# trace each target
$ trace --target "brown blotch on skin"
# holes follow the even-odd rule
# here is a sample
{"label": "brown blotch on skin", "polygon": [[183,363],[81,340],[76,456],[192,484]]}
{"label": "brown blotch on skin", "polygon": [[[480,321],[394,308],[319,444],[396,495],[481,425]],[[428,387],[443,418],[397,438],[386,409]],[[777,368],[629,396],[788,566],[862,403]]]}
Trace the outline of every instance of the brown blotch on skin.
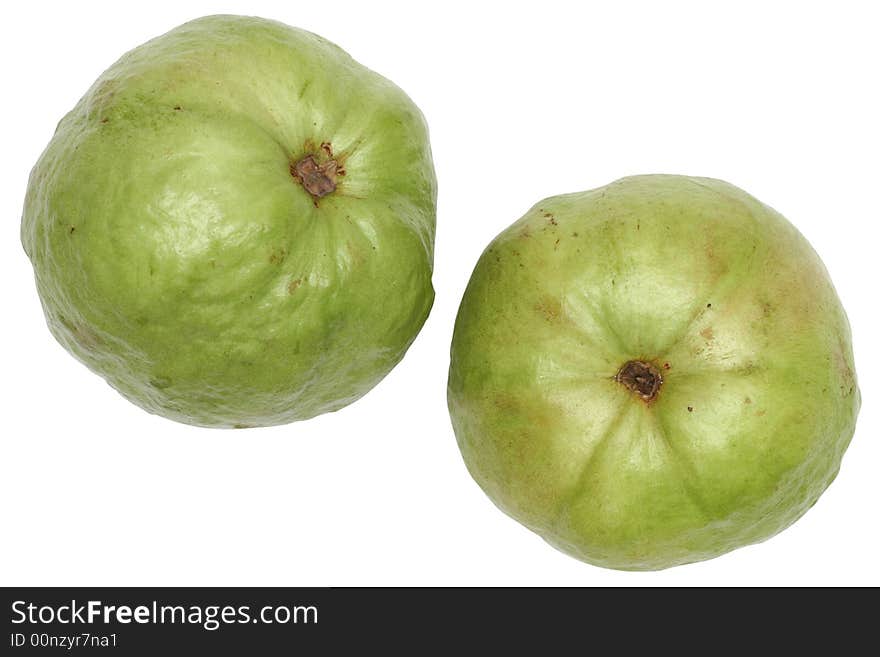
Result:
{"label": "brown blotch on skin", "polygon": [[744,399],[744,403],[747,404],[747,405],[752,403],[752,400],[749,398],[751,397],[746,396]]}
{"label": "brown blotch on skin", "polygon": [[173,110],[178,111],[180,111],[182,109],[180,105],[177,105],[173,107]]}
{"label": "brown blotch on skin", "polygon": [[109,122],[109,118],[105,118],[107,117],[101,119],[100,123],[105,124]]}
{"label": "brown blotch on skin", "polygon": [[852,394],[855,388],[855,375],[849,364],[849,360],[847,357],[848,350],[842,339],[838,338],[838,343],[837,348],[833,354],[833,361],[841,380],[840,389],[846,394]]}
{"label": "brown blotch on skin", "polygon": [[758,416],[763,416],[766,414],[766,410],[762,409],[756,412],[757,417]]}
{"label": "brown blotch on skin", "polygon": [[74,341],[81,347],[89,350],[94,349],[104,344],[104,341],[96,332],[85,326],[77,323],[70,322],[66,318],[60,317],[59,320],[69,332]]}
{"label": "brown blotch on skin", "polygon": [[638,360],[632,360],[624,364],[615,376],[615,380],[647,403],[651,402],[658,396],[663,380],[659,369],[649,362]]}
{"label": "brown blotch on skin", "polygon": [[93,103],[98,110],[104,109],[108,106],[115,95],[117,87],[119,83],[118,80],[110,79],[105,79],[100,83],[98,87],[92,95],[92,99]]}
{"label": "brown blotch on skin", "polygon": [[[350,257],[350,261],[353,267],[358,267],[363,265],[366,261],[366,256],[363,250],[355,246],[349,239],[346,243],[347,252]],[[375,251],[375,246],[373,248]]]}
{"label": "brown blotch on skin", "polygon": [[712,327],[708,327],[699,332],[700,334],[706,341],[711,342],[714,338],[714,333]]}
{"label": "brown blotch on skin", "polygon": [[300,287],[302,283],[302,279],[298,278],[289,282],[287,287],[287,291],[289,295],[294,294],[299,287]]}
{"label": "brown blotch on skin", "polygon": [[512,395],[498,394],[493,399],[494,406],[501,411],[507,413],[513,413],[519,411],[521,405],[518,399]]}
{"label": "brown blotch on skin", "polygon": [[534,307],[535,310],[543,316],[546,321],[551,322],[558,322],[562,316],[563,312],[562,305],[560,301],[551,297],[545,297],[537,302]]}
{"label": "brown blotch on skin", "polygon": [[693,410],[694,410],[692,406],[688,406],[687,408],[688,412],[693,412]]}

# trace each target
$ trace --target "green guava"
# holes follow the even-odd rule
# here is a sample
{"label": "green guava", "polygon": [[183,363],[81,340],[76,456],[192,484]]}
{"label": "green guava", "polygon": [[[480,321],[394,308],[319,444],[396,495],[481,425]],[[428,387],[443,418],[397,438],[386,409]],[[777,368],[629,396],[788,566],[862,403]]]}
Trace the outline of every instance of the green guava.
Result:
{"label": "green guava", "polygon": [[595,565],[626,570],[654,570],[714,557],[740,546],[761,541],[784,529],[810,508],[836,475],[853,432],[860,403],[847,319],[823,264],[808,243],[784,217],[732,185],[714,179],[655,175],[626,178],[599,189],[546,199],[498,236],[482,254],[462,300],[452,345],[447,398],[457,440],[470,473],[495,504],[562,551]]}
{"label": "green guava", "polygon": [[343,50],[316,35],[267,20],[234,16],[211,16],[189,22],[129,52],[103,74],[62,122],[30,175],[21,229],[23,246],[31,260],[49,328],[59,342],[127,398],[147,410],[181,422],[216,427],[274,425],[307,418],[345,406],[366,393],[397,364],[425,321],[433,302],[432,271],[436,186],[426,125],[420,111],[397,86],[352,60]]}

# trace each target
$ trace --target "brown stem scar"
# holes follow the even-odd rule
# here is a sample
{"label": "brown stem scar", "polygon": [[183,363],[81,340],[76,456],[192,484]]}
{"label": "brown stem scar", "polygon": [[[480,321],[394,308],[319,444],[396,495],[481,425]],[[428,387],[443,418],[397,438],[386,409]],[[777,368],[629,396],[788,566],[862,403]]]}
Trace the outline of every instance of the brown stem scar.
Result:
{"label": "brown stem scar", "polygon": [[291,173],[314,198],[321,198],[336,190],[336,163],[333,159],[320,166],[311,154],[291,165]]}
{"label": "brown stem scar", "polygon": [[322,142],[317,149],[312,142],[307,142],[305,149],[308,154],[290,165],[290,173],[294,179],[298,181],[314,199],[317,206],[317,200],[326,196],[336,190],[338,177],[345,176],[345,169],[340,158],[335,157],[330,142]]}
{"label": "brown stem scar", "polygon": [[615,376],[615,380],[645,401],[650,402],[656,398],[663,382],[662,376],[658,368],[648,362],[637,360],[632,360],[624,364]]}

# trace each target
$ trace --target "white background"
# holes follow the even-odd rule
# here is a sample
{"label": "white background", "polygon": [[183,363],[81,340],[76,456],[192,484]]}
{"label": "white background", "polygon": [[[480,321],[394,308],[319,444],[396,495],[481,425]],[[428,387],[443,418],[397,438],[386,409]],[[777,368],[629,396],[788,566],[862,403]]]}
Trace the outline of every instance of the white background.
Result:
{"label": "white background", "polygon": [[[878,226],[880,222],[880,21],[871,2],[571,2],[482,3],[276,2],[205,2],[178,0],[171,3],[13,3],[4,8],[0,60],[3,68],[0,209],[2,213],[2,454],[0,458],[0,584],[9,585],[880,585],[878,394]],[[303,423],[261,430],[223,431],[187,427],[150,415],[125,401],[54,342],[46,328],[18,231],[27,175],[61,117],[105,68],[126,50],[187,20],[209,13],[248,13],[273,18],[322,34],[407,90],[429,120],[440,191],[435,282],[437,298],[431,317],[404,361],[371,394],[344,410]],[[797,225],[824,258],[850,317],[863,402],[858,428],[837,480],[807,515],[777,537],[711,561],[655,573],[623,573],[592,567],[565,556],[497,510],[470,479],[460,458],[447,415],[445,393],[449,343],[456,309],[473,266],[487,242],[542,197],[600,186],[624,175],[658,172],[725,178],[778,209]]]}

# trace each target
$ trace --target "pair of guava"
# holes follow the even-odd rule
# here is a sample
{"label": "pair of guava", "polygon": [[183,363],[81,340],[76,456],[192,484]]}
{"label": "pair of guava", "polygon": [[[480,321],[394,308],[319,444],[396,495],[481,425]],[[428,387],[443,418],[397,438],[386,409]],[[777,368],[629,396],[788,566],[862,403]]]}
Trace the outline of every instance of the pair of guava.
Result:
{"label": "pair of guava", "polygon": [[[30,176],[21,231],[50,329],[60,343],[136,405],[174,420],[216,428],[282,424],[339,409],[369,391],[403,356],[431,310],[436,186],[425,121],[400,89],[316,35],[262,19],[216,15],[192,21],[129,52],[103,74],[63,121]],[[852,434],[859,405],[848,324],[826,270],[804,238],[784,218],[735,187],[716,180],[675,176],[625,178],[598,190],[546,199],[498,237],[483,253],[464,296],[456,324],[449,380],[449,407],[462,454],[474,478],[499,507],[567,553],[593,563],[622,569],[654,569],[711,557],[772,535],[798,518],[830,484]]]}

